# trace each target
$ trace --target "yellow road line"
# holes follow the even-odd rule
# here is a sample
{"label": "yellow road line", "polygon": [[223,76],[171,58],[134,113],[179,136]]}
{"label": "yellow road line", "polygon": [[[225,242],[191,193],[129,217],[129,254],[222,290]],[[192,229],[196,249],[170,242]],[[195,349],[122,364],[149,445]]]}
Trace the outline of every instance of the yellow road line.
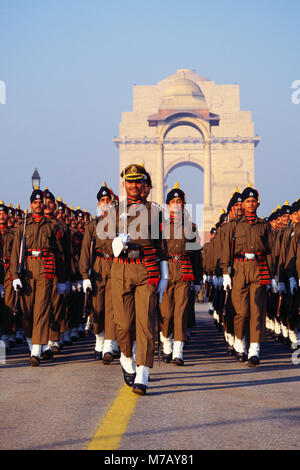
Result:
{"label": "yellow road line", "polygon": [[124,385],[121,389],[118,395],[108,410],[91,442],[88,446],[88,450],[117,450],[124,433],[125,433],[131,417],[135,409],[139,395],[132,392],[132,388]]}

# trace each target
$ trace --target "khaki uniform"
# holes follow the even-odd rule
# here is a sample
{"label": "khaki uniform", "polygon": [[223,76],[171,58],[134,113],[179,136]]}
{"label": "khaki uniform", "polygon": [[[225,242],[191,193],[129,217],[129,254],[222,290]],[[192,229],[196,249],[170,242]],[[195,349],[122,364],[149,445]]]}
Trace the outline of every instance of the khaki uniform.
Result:
{"label": "khaki uniform", "polygon": [[248,261],[242,259],[243,253],[260,253],[265,254],[271,277],[272,278],[274,274],[274,262],[272,238],[270,227],[266,222],[258,218],[251,225],[244,216],[236,223],[230,223],[225,235],[221,264],[223,269],[223,274],[228,274],[228,269],[231,265],[231,255],[232,239],[234,238],[233,258],[234,256],[232,279],[232,301],[236,314],[234,320],[234,327],[235,335],[239,340],[243,339],[249,327],[250,343],[259,343],[265,340],[265,324],[267,293],[265,285],[261,285],[259,277],[258,261],[255,259]]}
{"label": "khaki uniform", "polygon": [[[121,352],[128,358],[132,358],[132,346],[136,337],[136,365],[152,367],[154,359],[154,345],[156,314],[156,285],[150,283],[149,275],[145,265],[144,249],[150,246],[156,249],[156,256],[159,261],[167,261],[167,255],[165,243],[162,239],[161,232],[162,215],[160,207],[154,203],[144,202],[138,205],[140,212],[132,213],[133,207],[128,203],[125,216],[123,207],[115,206],[116,212],[116,229],[115,234],[124,232],[123,223],[125,217],[128,232],[130,236],[130,241],[127,252],[114,260],[111,272],[113,307],[117,333],[117,338]],[[140,234],[135,232],[135,224],[139,218],[142,213],[143,221]],[[151,223],[156,227],[157,237],[153,237],[151,229]],[[138,253],[138,258],[130,258],[132,252]],[[122,216],[121,225],[119,219],[120,211]]]}
{"label": "khaki uniform", "polygon": [[193,270],[194,279],[194,283],[199,285],[202,277],[202,264],[199,238],[196,234],[196,226],[193,225],[190,237],[186,238],[184,232],[184,227],[180,227],[180,232],[176,229],[176,225],[171,220],[170,227],[170,236],[166,237],[166,241],[169,259],[168,263],[169,269],[169,281],[163,296],[160,309],[162,318],[161,329],[163,336],[167,339],[173,331],[173,337],[174,341],[185,341],[188,319],[188,312],[190,292],[190,281],[186,281],[182,279],[182,257],[187,253],[186,242],[194,243],[197,250],[193,251],[188,251],[189,256]]}
{"label": "khaki uniform", "polygon": [[[14,305],[14,301],[15,297],[14,290],[12,285],[12,281],[10,269],[10,259],[14,236],[14,229],[10,229],[4,234],[0,234],[1,255],[0,272],[0,284],[4,285],[5,292],[5,296],[1,304],[1,323],[2,333],[5,335],[10,335],[15,332],[16,328],[16,324],[13,324],[12,311]],[[18,318],[14,319],[20,323],[20,318],[18,313]]]}
{"label": "khaki uniform", "polygon": [[111,281],[111,269],[113,260],[113,256],[110,239],[101,239],[97,236],[96,229],[97,223],[104,220],[103,215],[87,225],[84,236],[82,246],[79,266],[82,279],[84,280],[89,278],[88,272],[90,267],[90,248],[92,240],[94,240],[93,264],[91,277],[92,285],[92,298],[94,325],[94,330],[95,334],[100,334],[105,328],[105,339],[114,340],[116,339],[115,325],[114,321],[112,304]]}
{"label": "khaki uniform", "polygon": [[[53,280],[46,277],[44,263],[42,256],[31,256],[31,250],[38,251],[49,250],[54,254],[56,273],[59,283],[65,282],[65,271],[61,256],[61,249],[57,235],[59,231],[59,227],[53,219],[47,219],[43,218],[37,225],[31,217],[27,222],[25,235],[26,241],[26,251],[24,271],[24,276],[22,280],[23,287],[20,302],[24,317],[24,333],[27,338],[32,338],[32,344],[47,345],[49,337],[49,329],[51,317],[51,301],[53,284]],[[11,272],[13,280],[18,278],[18,262],[24,222],[21,222],[16,229],[12,250],[11,259]]]}

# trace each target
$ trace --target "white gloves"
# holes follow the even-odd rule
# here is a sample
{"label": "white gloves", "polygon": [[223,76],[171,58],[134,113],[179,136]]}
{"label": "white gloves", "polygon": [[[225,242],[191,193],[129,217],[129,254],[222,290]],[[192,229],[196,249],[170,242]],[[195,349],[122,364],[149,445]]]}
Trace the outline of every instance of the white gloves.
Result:
{"label": "white gloves", "polygon": [[85,294],[86,294],[88,290],[92,290],[92,285],[90,279],[86,279],[84,280],[83,281],[83,290]]}
{"label": "white gloves", "polygon": [[160,264],[160,280],[158,284],[156,294],[158,294],[158,298],[160,304],[161,303],[163,295],[168,283],[169,275],[168,262],[166,261],[161,261]]}
{"label": "white gloves", "polygon": [[295,291],[297,291],[298,286],[297,285],[296,279],[294,277],[290,277],[292,278],[289,278],[290,290],[292,295],[294,295]]}
{"label": "white gloves", "polygon": [[112,245],[113,253],[115,257],[118,257],[122,251],[126,249],[126,246],[130,239],[130,238],[129,234],[120,234],[113,240]]}
{"label": "white gloves", "polygon": [[205,274],[203,274],[203,283],[207,283],[208,281],[208,276]]}
{"label": "white gloves", "polygon": [[280,294],[287,293],[285,283],[283,282],[279,282],[279,292]]}
{"label": "white gloves", "polygon": [[57,283],[56,290],[57,288],[57,292],[60,296],[61,295],[65,294],[66,290],[66,286],[65,283]]}
{"label": "white gloves", "polygon": [[271,281],[271,288],[273,293],[276,294],[279,292],[279,289],[277,280],[274,277]]}
{"label": "white gloves", "polygon": [[18,289],[22,289],[23,286],[21,280],[17,278],[18,279],[13,280],[13,287],[16,292]]}
{"label": "white gloves", "polygon": [[232,283],[231,278],[229,274],[224,274],[223,277],[223,287],[225,291],[227,290],[231,290],[232,288]]}
{"label": "white gloves", "polygon": [[0,285],[0,298],[1,298],[3,299],[5,295],[5,289],[3,285]]}

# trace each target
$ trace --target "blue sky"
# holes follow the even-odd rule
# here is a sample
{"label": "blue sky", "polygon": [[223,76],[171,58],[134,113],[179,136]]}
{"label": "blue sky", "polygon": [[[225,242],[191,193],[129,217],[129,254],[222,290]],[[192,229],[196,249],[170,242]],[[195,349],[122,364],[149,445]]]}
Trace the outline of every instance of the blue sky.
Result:
{"label": "blue sky", "polygon": [[[296,0],[224,1],[205,2],[198,0],[128,1],[75,0],[0,0],[0,79],[6,83],[7,99],[5,106],[0,104],[1,198],[8,203],[27,205],[31,190],[31,176],[36,166],[42,176],[42,187],[47,186],[70,204],[94,211],[97,190],[105,179],[115,190],[118,186],[118,153],[111,140],[117,135],[122,111],[132,111],[132,84],[143,85],[155,84],[180,68],[191,68],[217,83],[237,83],[240,87],[241,109],[252,111],[256,132],[262,139],[256,151],[255,171],[257,188],[261,195],[260,215],[265,215],[287,199],[291,202],[300,196],[298,177],[300,150],[300,106],[292,103],[292,82],[300,79],[300,40],[300,2]],[[183,185],[194,178],[188,188],[196,188],[204,179],[188,168],[181,175]],[[194,202],[198,194],[189,189],[188,199]]]}

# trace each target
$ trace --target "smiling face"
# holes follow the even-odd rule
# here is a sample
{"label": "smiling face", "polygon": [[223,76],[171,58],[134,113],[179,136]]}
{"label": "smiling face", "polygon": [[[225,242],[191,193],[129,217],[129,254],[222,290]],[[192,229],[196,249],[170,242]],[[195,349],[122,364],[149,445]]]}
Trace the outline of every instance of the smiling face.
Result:
{"label": "smiling face", "polygon": [[125,180],[125,188],[127,196],[128,197],[134,199],[141,199],[144,189],[145,183],[143,180],[139,180],[131,181]]}
{"label": "smiling face", "polygon": [[3,210],[1,210],[0,213],[0,225],[6,225],[8,220],[8,214]]}

